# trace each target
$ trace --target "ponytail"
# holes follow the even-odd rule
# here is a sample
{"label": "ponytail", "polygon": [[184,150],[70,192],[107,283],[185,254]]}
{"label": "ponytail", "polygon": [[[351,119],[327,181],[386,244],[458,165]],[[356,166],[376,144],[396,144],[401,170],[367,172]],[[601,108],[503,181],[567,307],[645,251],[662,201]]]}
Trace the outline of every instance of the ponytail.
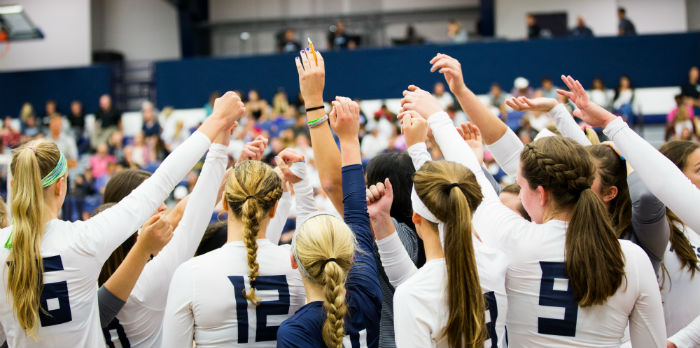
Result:
{"label": "ponytail", "polygon": [[282,195],[282,184],[280,178],[269,165],[259,161],[245,161],[236,166],[226,185],[225,198],[231,214],[241,220],[243,227],[243,239],[247,252],[247,261],[249,269],[250,292],[246,293],[243,289],[243,295],[254,305],[258,305],[260,300],[255,293],[255,281],[259,273],[259,265],[257,261],[257,237],[266,214],[272,209]]}
{"label": "ponytail", "polygon": [[528,182],[531,190],[541,186],[548,191],[552,198],[553,208],[571,211],[572,216],[567,228],[565,246],[565,270],[579,306],[584,307],[605,303],[606,299],[614,294],[622,283],[625,261],[620,245],[604,205],[591,189],[594,178],[595,169],[591,157],[584,147],[567,138],[559,137],[547,137],[526,145],[521,154],[521,174]]}
{"label": "ponytail", "polygon": [[447,288],[449,315],[443,335],[447,336],[449,347],[482,347],[487,337],[487,330],[484,317],[485,303],[481,289],[472,240],[472,230],[471,215],[481,202],[483,197],[480,188],[473,173],[463,166],[453,162],[440,161],[438,162],[428,162],[417,171],[414,178],[416,192],[421,200],[435,217],[444,223],[444,248],[447,273]]}
{"label": "ponytail", "polygon": [[671,230],[670,237],[671,248],[672,247],[681,263],[681,269],[687,268],[691,275],[691,280],[694,276],[696,271],[700,270],[696,253],[685,234],[679,227],[680,226],[686,227],[683,223],[671,210],[667,208],[667,219]]}
{"label": "ponytail", "polygon": [[347,313],[347,309],[345,299],[345,285],[347,274],[335,261],[329,261],[322,268],[324,299],[323,305],[326,310],[326,319],[323,325],[322,334],[323,339],[328,347],[339,348],[343,348],[344,326],[344,317]]}
{"label": "ponytail", "polygon": [[44,141],[34,141],[14,151],[10,167],[13,176],[12,185],[13,193],[11,201],[11,209],[13,217],[13,223],[10,237],[4,246],[10,249],[8,260],[7,294],[12,296],[13,310],[17,320],[23,331],[31,337],[36,337],[36,331],[39,324],[39,311],[45,311],[40,305],[41,293],[43,289],[43,264],[41,254],[41,245],[45,230],[44,220],[47,213],[44,203],[42,180],[58,164],[60,154],[55,144]]}

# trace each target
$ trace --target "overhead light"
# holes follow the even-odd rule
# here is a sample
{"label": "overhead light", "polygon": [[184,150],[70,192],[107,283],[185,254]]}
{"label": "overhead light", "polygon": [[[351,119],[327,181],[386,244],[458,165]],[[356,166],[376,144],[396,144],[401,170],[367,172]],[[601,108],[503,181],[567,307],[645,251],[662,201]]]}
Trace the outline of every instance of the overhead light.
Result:
{"label": "overhead light", "polygon": [[249,32],[242,32],[240,35],[240,39],[243,40],[247,40],[251,37],[250,36]]}

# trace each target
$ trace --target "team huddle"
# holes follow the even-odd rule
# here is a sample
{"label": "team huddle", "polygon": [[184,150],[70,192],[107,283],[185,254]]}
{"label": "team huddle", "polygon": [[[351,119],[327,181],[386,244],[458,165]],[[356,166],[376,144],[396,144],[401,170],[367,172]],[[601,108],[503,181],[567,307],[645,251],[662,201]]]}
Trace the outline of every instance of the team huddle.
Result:
{"label": "team huddle", "polygon": [[[657,150],[629,128],[625,122],[589,100],[581,84],[570,76],[561,76],[568,89],[557,91],[578,107],[572,115],[554,99],[517,97],[506,102],[515,110],[548,112],[557,128],[543,133],[527,146],[473,94],[464,82],[459,61],[439,53],[430,62],[433,72],[441,73],[471,122],[458,128],[433,95],[413,85],[404,91],[399,118],[408,149],[403,153],[378,155],[363,168],[358,135],[360,128],[359,105],[348,98],[336,96],[327,115],[324,106],[325,63],[322,54],[305,50],[295,59],[319,178],[310,177],[302,154],[288,147],[278,155],[275,168],[259,160],[268,140],[260,138],[246,145],[249,150],[227,171],[229,138],[246,108],[232,91],[215,100],[213,114],[151,174],[129,169],[114,175],[105,188],[104,203],[87,221],[69,222],[57,219],[66,194],[66,160],[55,144],[37,139],[17,149],[12,156],[12,224],[0,231],[3,270],[0,313],[2,339],[10,347],[230,347],[622,347],[700,347],[700,281],[697,277],[700,222],[700,147],[691,141],[671,141]],[[214,210],[220,203],[227,215],[227,240],[223,246],[193,258]],[[162,202],[206,152],[204,164],[192,194],[167,213]],[[502,188],[483,167],[484,143],[504,172],[517,178],[517,186]],[[323,183],[336,211],[317,211],[312,183],[316,178]],[[296,212],[296,229],[290,246],[278,243],[293,204]],[[572,116],[601,129],[611,142],[601,143],[582,131]],[[519,197],[506,203],[504,194]]]}

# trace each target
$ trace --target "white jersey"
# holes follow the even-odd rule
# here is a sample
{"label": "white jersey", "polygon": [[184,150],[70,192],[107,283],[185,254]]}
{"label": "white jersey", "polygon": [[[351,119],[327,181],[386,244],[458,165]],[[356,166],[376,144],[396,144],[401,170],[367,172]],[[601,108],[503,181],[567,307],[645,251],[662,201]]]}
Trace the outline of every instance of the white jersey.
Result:
{"label": "white jersey", "polygon": [[[660,275],[661,280],[659,282],[664,310],[667,336],[670,337],[689,324],[700,314],[700,272],[696,272],[695,276],[691,277],[691,274],[687,268],[683,267],[670,242],[665,253],[663,262],[665,269]],[[700,257],[700,236],[695,232],[686,226],[678,225],[688,239],[694,252]]]}
{"label": "white jersey", "polygon": [[[396,233],[377,242],[383,265],[392,285],[397,286],[394,298],[394,309],[396,346],[447,347],[447,337],[442,335],[449,316],[449,308],[447,302],[447,277],[445,259],[429,260],[424,266],[417,270],[406,254]],[[472,239],[481,288],[486,306],[485,317],[488,333],[488,337],[483,347],[505,347],[505,327],[508,304],[505,286],[505,276],[508,262],[504,254],[497,250],[487,247],[474,236]],[[396,268],[397,262],[402,264],[403,269]]]}
{"label": "white jersey", "polygon": [[198,347],[228,347],[235,346],[258,347],[276,347],[276,331],[280,324],[304,304],[305,294],[300,273],[291,267],[290,250],[288,245],[278,246],[265,239],[258,239],[257,259],[259,266],[259,274],[256,280],[256,295],[262,300],[258,306],[252,305],[242,294],[250,291],[249,273],[246,247],[242,241],[229,242],[220,248],[186,262],[177,269],[171,284],[166,310],[163,331],[163,347],[176,347],[191,348],[193,339]]}
{"label": "white jersey", "polygon": [[126,302],[114,320],[103,330],[110,347],[160,347],[162,336],[162,325],[169,286],[172,276],[179,265],[193,256],[211,218],[216,200],[216,195],[224,174],[228,159],[226,154],[227,148],[220,144],[212,144],[208,153],[199,178],[187,203],[183,216],[174,233],[173,238],[154,259],[147,263]]}
{"label": "white jersey", "polygon": [[575,300],[564,267],[564,258],[567,222],[555,220],[540,224],[528,222],[501,203],[472,152],[461,138],[445,113],[439,113],[429,118],[428,123],[445,158],[464,165],[472,171],[481,187],[484,198],[473,216],[473,225],[487,245],[501,249],[509,258],[506,285],[508,297],[508,313],[507,317],[508,339],[509,346],[566,347],[619,347],[629,322],[632,346],[649,347],[663,346],[666,338],[659,290],[654,271],[648,258],[642,249],[628,241],[619,241],[625,258],[625,276],[619,289],[604,304],[583,308],[579,307]]}
{"label": "white jersey", "polygon": [[[87,221],[68,222],[55,219],[48,222],[41,246],[41,254],[44,266],[42,304],[49,314],[41,313],[36,340],[26,335],[19,326],[13,311],[12,297],[7,292],[7,260],[10,250],[5,248],[0,249],[0,262],[3,266],[2,285],[0,289],[0,297],[10,299],[0,303],[0,320],[10,347],[104,347],[105,343],[100,325],[97,296],[97,279],[102,266],[114,249],[126,239],[145,222],[164,200],[173,188],[201,157],[209,145],[209,138],[198,132],[190,138],[185,146],[168,157],[152,177],[148,179],[119,203]],[[0,230],[0,240],[7,241],[12,227]]]}

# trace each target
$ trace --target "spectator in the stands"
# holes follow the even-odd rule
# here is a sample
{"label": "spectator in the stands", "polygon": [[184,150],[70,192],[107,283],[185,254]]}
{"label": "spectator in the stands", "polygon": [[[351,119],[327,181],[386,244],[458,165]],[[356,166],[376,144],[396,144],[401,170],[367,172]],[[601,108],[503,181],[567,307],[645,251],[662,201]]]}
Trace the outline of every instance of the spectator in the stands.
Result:
{"label": "spectator in the stands", "polygon": [[154,161],[155,161],[155,154],[153,150],[147,144],[143,132],[134,135],[133,144],[129,145],[124,149],[125,153],[125,158],[127,153],[131,156],[127,161],[131,163],[132,162],[140,168],[142,168]]}
{"label": "spectator in the stands", "polygon": [[700,72],[697,66],[694,66],[690,68],[688,75],[688,79],[681,87],[681,93],[684,97],[689,99],[694,108],[700,108],[700,83],[699,79],[700,75]]}
{"label": "spectator in the stands", "polygon": [[374,114],[369,120],[368,118],[365,128],[366,131],[370,132],[377,129],[379,136],[383,138],[389,138],[393,133],[393,129],[394,127],[392,123],[396,118],[394,113],[388,109],[387,105],[383,104]]}
{"label": "spectator in the stands", "polygon": [[635,26],[627,17],[625,8],[619,6],[617,14],[619,19],[618,30],[618,34],[621,36],[632,36],[637,35]]}
{"label": "spectator in the stands", "polygon": [[681,94],[675,96],[676,107],[671,110],[667,115],[666,119],[667,123],[665,138],[665,140],[669,140],[672,136],[676,139],[680,139],[686,127],[691,135],[693,133],[694,125],[694,110],[692,104],[691,99],[685,97]]}
{"label": "spectator in the stands", "polygon": [[592,89],[588,93],[589,99],[596,104],[601,106],[609,110],[611,105],[611,96],[609,92],[605,87],[604,83],[600,77],[595,77],[592,82]]}
{"label": "spectator in the stands", "polygon": [[527,14],[526,16],[527,32],[527,38],[531,40],[533,39],[537,39],[542,37],[542,31],[541,27],[537,24],[536,19],[532,14]]}
{"label": "spectator in the stands", "polygon": [[[370,133],[365,135],[361,142],[361,152],[363,158],[372,158],[385,150],[389,147],[389,137],[381,134],[378,126],[371,129]],[[391,134],[393,134],[393,126],[391,130]]]}
{"label": "spectator in the stands", "polygon": [[294,30],[288,27],[284,32],[282,39],[279,45],[279,52],[290,53],[294,53],[294,52],[298,53],[302,47],[300,43],[296,40],[296,34]]}
{"label": "spectator in the stands", "polygon": [[12,127],[12,117],[8,116],[4,118],[3,126],[0,130],[0,137],[2,140],[2,144],[5,150],[9,149],[13,149],[20,145],[21,139],[21,133],[17,130]]}
{"label": "spectator in the stands", "polygon": [[444,84],[441,82],[436,82],[433,87],[433,96],[439,101],[443,108],[443,109],[455,103],[455,99],[450,93],[446,91]]}
{"label": "spectator in the stands", "polygon": [[104,93],[99,100],[99,107],[95,114],[95,119],[98,124],[97,124],[95,133],[91,140],[92,147],[96,147],[100,144],[104,143],[108,140],[112,133],[118,130],[121,126],[121,112],[116,109],[113,104],[110,96]]}
{"label": "spectator in the stands", "polygon": [[220,94],[218,91],[215,91],[210,94],[208,102],[204,105],[205,113],[205,119],[209,117],[212,114],[213,110],[213,106],[216,99],[219,98]]}
{"label": "spectator in the stands", "polygon": [[27,102],[25,102],[22,106],[22,107],[20,111],[20,119],[23,124],[27,122],[28,117],[31,115],[35,115],[34,109],[31,103]]}
{"label": "spectator in the stands", "polygon": [[578,15],[577,20],[577,26],[571,29],[570,32],[570,36],[575,37],[579,37],[584,38],[593,37],[594,35],[592,30],[587,26],[583,17]]}
{"label": "spectator in the stands", "polygon": [[507,119],[507,111],[506,107],[505,102],[508,97],[506,93],[502,89],[498,83],[493,83],[490,88],[489,99],[489,104],[492,112],[497,115],[500,115],[505,122]]}
{"label": "spectator in the stands", "polygon": [[287,117],[291,116],[291,110],[287,96],[286,92],[283,90],[279,90],[273,97],[272,103],[273,105],[272,107],[273,117],[282,116]]}
{"label": "spectator in the stands", "polygon": [[514,81],[514,86],[510,94],[514,97],[521,97],[534,98],[534,89],[529,86],[529,82],[526,78],[522,77],[517,77]]}
{"label": "spectator in the stands", "polygon": [[81,102],[77,100],[71,101],[70,112],[68,115],[68,120],[70,124],[73,133],[76,138],[82,138],[84,134],[85,124],[85,119]]}
{"label": "spectator in the stands", "polygon": [[257,122],[263,122],[267,120],[268,116],[268,102],[264,99],[260,98],[259,93],[254,89],[249,91],[248,96],[248,100],[245,105],[246,111],[250,117]]}
{"label": "spectator in the stands", "polygon": [[111,135],[107,144],[108,146],[108,153],[115,157],[116,162],[124,161],[124,139],[122,131],[116,131]]}
{"label": "spectator in the stands", "polygon": [[338,21],[335,25],[330,27],[327,39],[329,49],[344,49],[348,48],[348,44],[351,38],[345,31],[345,23],[342,21]]}
{"label": "spectator in the stands", "polygon": [[34,114],[33,113],[28,115],[25,121],[22,126],[23,126],[21,133],[22,133],[22,142],[26,142],[36,138],[42,136],[41,129]]}
{"label": "spectator in the stands", "polygon": [[119,169],[117,163],[113,162],[107,162],[105,168],[103,175],[95,178],[95,186],[97,190],[98,190],[100,194],[104,194],[104,190],[107,184],[111,178]]}
{"label": "spectator in the stands", "polygon": [[57,110],[57,104],[55,100],[50,99],[46,101],[45,106],[45,115],[42,120],[42,126],[45,130],[49,127],[49,124],[51,117],[56,116],[62,117],[62,116]]}
{"label": "spectator in the stands", "polygon": [[543,95],[543,97],[548,98],[557,99],[558,95],[556,91],[558,87],[554,85],[552,80],[548,77],[543,77],[541,80],[541,91]]}
{"label": "spectator in the stands", "polygon": [[417,31],[414,26],[411,24],[406,27],[406,34],[404,38],[392,39],[393,45],[419,45],[424,43],[425,39],[417,33]]}
{"label": "spectator in the stands", "polygon": [[160,136],[161,128],[156,118],[156,113],[154,105],[149,101],[145,101],[142,105],[143,125],[142,127],[143,135],[147,138],[155,137]]}
{"label": "spectator in the stands", "polygon": [[79,217],[83,220],[87,220],[89,216],[90,212],[85,210],[85,202],[87,197],[97,194],[96,185],[94,177],[93,177],[91,168],[87,167],[84,173],[77,176],[75,180],[75,191],[74,197],[76,205],[77,212]]}
{"label": "spectator in the stands", "polygon": [[468,120],[465,113],[460,110],[455,104],[450,104],[445,110],[448,115],[452,120],[454,124],[456,127],[460,127],[461,124],[468,122]]}
{"label": "spectator in the stands", "polygon": [[465,28],[462,27],[460,23],[456,20],[453,19],[448,22],[447,29],[448,42],[453,43],[466,43],[468,40],[468,34]]}
{"label": "spectator in the stands", "polygon": [[76,166],[78,158],[78,151],[75,139],[62,131],[63,119],[60,115],[56,114],[50,117],[49,126],[49,130],[47,140],[54,142],[58,148],[64,155],[66,157],[68,168],[73,168]]}
{"label": "spectator in the stands", "polygon": [[622,116],[626,122],[634,123],[633,112],[634,90],[631,82],[628,76],[624,75],[620,77],[620,80],[613,99],[613,106],[614,112]]}
{"label": "spectator in the stands", "polygon": [[92,173],[94,178],[98,179],[102,177],[107,174],[107,167],[109,163],[113,164],[117,161],[114,156],[108,153],[108,147],[106,143],[102,143],[97,146],[96,153],[89,158],[90,166],[92,169]]}
{"label": "spectator in the stands", "polygon": [[171,152],[186,140],[191,134],[189,130],[185,128],[184,122],[181,118],[175,121],[175,127],[166,128],[163,133],[162,136],[167,151]]}

